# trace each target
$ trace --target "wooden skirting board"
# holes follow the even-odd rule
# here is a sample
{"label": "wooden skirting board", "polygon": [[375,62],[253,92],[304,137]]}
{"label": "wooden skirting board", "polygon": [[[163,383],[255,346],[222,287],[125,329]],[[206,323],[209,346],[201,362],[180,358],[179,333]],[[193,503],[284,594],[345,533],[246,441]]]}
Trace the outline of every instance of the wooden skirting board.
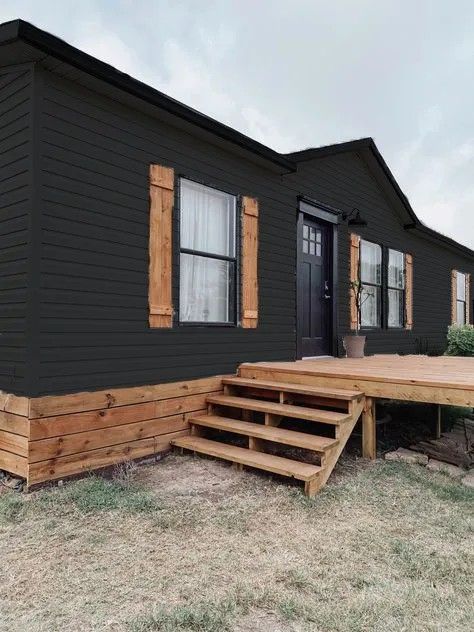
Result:
{"label": "wooden skirting board", "polygon": [[28,486],[112,465],[124,461],[152,455],[168,450],[173,439],[189,434],[188,416],[205,413],[206,409],[206,396],[222,393],[222,375],[196,380],[147,386],[34,398],[18,397],[0,391],[0,468],[26,479]]}

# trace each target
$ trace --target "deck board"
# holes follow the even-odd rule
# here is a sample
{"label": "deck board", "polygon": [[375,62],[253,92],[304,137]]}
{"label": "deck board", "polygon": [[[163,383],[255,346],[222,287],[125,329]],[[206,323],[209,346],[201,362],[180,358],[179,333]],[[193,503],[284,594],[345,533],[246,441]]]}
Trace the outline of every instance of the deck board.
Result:
{"label": "deck board", "polygon": [[474,358],[440,356],[442,357],[382,355],[365,357],[361,359],[331,358],[290,362],[273,362],[247,363],[240,366],[239,373],[241,377],[257,377],[263,379],[279,379],[287,381],[300,381],[306,384],[329,385],[340,388],[356,388],[364,392],[367,396],[468,406],[474,406]]}

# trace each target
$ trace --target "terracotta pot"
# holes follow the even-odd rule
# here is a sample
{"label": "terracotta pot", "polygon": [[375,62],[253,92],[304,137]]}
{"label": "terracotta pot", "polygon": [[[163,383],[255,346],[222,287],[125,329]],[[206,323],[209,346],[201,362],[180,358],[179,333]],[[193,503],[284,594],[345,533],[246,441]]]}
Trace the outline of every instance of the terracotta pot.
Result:
{"label": "terracotta pot", "polygon": [[346,356],[349,358],[363,358],[366,340],[366,336],[352,335],[343,337],[343,345],[346,352]]}

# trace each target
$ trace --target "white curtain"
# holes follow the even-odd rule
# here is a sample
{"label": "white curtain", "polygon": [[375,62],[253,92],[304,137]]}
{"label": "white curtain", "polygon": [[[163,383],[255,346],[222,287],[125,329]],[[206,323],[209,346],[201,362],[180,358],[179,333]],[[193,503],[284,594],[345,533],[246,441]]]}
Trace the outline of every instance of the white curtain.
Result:
{"label": "white curtain", "polygon": [[379,245],[361,240],[361,278],[362,282],[370,283],[376,285],[381,284],[381,249]]}
{"label": "white curtain", "polygon": [[[375,287],[381,284],[381,249],[379,245],[361,239],[360,255],[361,259],[360,265],[361,269],[362,293],[361,299],[362,303],[361,308],[361,326],[375,327],[380,325],[380,321],[379,307],[380,303],[380,287]],[[374,285],[364,285],[364,282]]]}
{"label": "white curtain", "polygon": [[398,251],[389,250],[388,273],[388,283],[389,287],[404,289],[404,254]]}
{"label": "white curtain", "polygon": [[[208,253],[234,257],[235,253],[235,198],[222,192],[185,180],[181,180],[181,214],[180,227],[182,248]],[[229,296],[232,267],[230,262],[182,252],[180,259],[180,321],[197,322],[229,322]]]}

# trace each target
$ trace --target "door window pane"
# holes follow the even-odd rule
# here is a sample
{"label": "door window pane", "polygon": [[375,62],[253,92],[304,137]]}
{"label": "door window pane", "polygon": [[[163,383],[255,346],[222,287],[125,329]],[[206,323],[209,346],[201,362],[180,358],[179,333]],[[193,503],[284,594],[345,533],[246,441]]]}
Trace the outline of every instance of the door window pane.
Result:
{"label": "door window pane", "polygon": [[232,291],[233,262],[182,253],[180,269],[180,315],[181,321],[194,322],[228,322],[230,318],[230,295]]}
{"label": "door window pane", "polygon": [[180,231],[181,248],[231,257],[235,257],[235,217],[236,213],[234,196],[206,186],[183,179],[181,180],[180,201],[181,210]]}
{"label": "door window pane", "polygon": [[322,231],[306,224],[303,224],[303,238],[302,245],[303,253],[313,255],[320,257],[322,254]]}

